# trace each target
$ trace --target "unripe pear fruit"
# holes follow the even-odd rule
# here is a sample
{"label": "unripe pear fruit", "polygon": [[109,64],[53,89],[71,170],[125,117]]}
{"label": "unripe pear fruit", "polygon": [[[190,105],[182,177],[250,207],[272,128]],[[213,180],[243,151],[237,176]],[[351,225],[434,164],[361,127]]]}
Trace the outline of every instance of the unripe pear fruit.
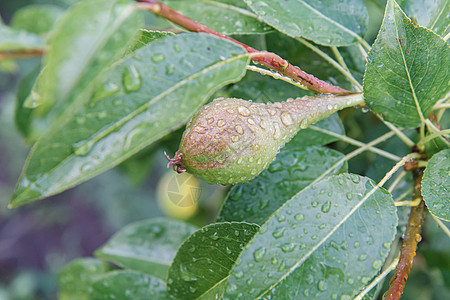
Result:
{"label": "unripe pear fruit", "polygon": [[184,171],[203,177],[207,183],[234,184],[251,180],[270,165],[281,148],[296,135],[298,131],[322,119],[343,108],[360,104],[364,101],[361,93],[345,96],[332,96],[332,95],[291,99],[286,101],[266,104],[262,103],[257,103],[235,98],[219,98],[204,106],[189,122],[183,135],[179,150],[169,162],[168,166],[173,166],[179,173]]}

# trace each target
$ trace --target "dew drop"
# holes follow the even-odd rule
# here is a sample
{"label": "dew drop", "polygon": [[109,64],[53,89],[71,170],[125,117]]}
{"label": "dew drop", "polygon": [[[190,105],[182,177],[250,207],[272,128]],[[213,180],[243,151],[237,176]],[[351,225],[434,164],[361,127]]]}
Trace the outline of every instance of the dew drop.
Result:
{"label": "dew drop", "polygon": [[223,119],[219,119],[217,122],[217,125],[219,128],[224,126],[226,123]]}
{"label": "dew drop", "polygon": [[295,220],[299,221],[303,221],[304,219],[304,215],[300,213],[301,214],[297,214],[294,216]]}
{"label": "dew drop", "polygon": [[191,293],[195,293],[197,291],[196,288],[195,288],[191,286],[190,285],[189,290]]}
{"label": "dew drop", "polygon": [[323,280],[321,280],[319,281],[317,286],[319,291],[323,292],[323,291],[327,290],[327,286],[325,281]]}
{"label": "dew drop", "polygon": [[358,248],[359,246],[359,242],[356,241],[354,244],[354,248]]}
{"label": "dew drop", "polygon": [[265,247],[261,247],[259,248],[253,252],[253,255],[255,262],[260,262],[264,257],[266,253],[266,249]]}
{"label": "dew drop", "polygon": [[27,98],[24,103],[24,107],[31,108],[35,108],[41,105],[41,97],[38,93],[33,90],[32,90],[30,94]]}
{"label": "dew drop", "polygon": [[152,61],[155,62],[160,62],[164,60],[165,60],[165,56],[163,54],[159,53],[154,55],[151,58]]}
{"label": "dew drop", "polygon": [[352,278],[348,278],[350,279],[347,279],[347,283],[351,285],[352,283],[353,285],[354,281]]}
{"label": "dew drop", "polygon": [[382,265],[382,261],[380,260],[375,260],[372,265],[373,269],[378,270],[380,269]]}
{"label": "dew drop", "polygon": [[120,88],[117,84],[109,82],[110,83],[105,83],[98,87],[95,91],[90,101],[91,101],[92,106],[93,105],[99,101],[113,95],[118,92]]}
{"label": "dew drop", "polygon": [[236,135],[235,135],[231,137],[232,142],[238,142],[239,141],[239,137]]}
{"label": "dew drop", "polygon": [[256,124],[255,121],[251,118],[249,118],[248,120],[247,118],[247,122],[251,125],[255,125]]}
{"label": "dew drop", "polygon": [[206,119],[208,125],[212,124],[214,122],[214,118],[212,117],[210,117]]}
{"label": "dew drop", "polygon": [[300,124],[300,128],[304,129],[307,128],[308,124],[308,120],[304,119],[305,120],[302,120]]}
{"label": "dew drop", "polygon": [[250,114],[251,114],[249,109],[243,106],[239,106],[238,109],[239,114],[241,114],[243,116],[250,116]]}
{"label": "dew drop", "polygon": [[96,142],[97,141],[92,140],[86,141],[84,140],[77,143],[72,144],[72,148],[73,152],[76,156],[86,156],[92,149]]}
{"label": "dew drop", "polygon": [[311,204],[311,206],[315,208],[316,207],[318,206],[318,202],[316,201],[312,201]]}
{"label": "dew drop", "polygon": [[140,89],[141,87],[142,79],[141,81],[141,76],[137,70],[135,66],[131,65],[132,66],[125,67],[125,68],[122,74],[122,83],[124,87],[126,93],[128,93],[136,91]]}
{"label": "dew drop", "polygon": [[280,247],[283,252],[286,253],[292,252],[295,248],[297,246],[293,243],[286,243],[280,246]]}
{"label": "dew drop", "polygon": [[283,112],[281,115],[281,120],[284,125],[287,126],[293,125],[293,120],[291,114],[290,114],[287,112]]}
{"label": "dew drop", "polygon": [[348,200],[352,200],[352,198],[353,196],[351,192],[348,192],[346,195],[346,197]]}
{"label": "dew drop", "polygon": [[166,75],[170,75],[174,73],[175,67],[173,64],[167,64],[165,69],[165,73]]}
{"label": "dew drop", "polygon": [[243,126],[237,125],[235,127],[236,132],[242,135],[244,134],[244,131],[242,127]]}
{"label": "dew drop", "polygon": [[209,237],[213,240],[218,240],[219,238],[218,234],[217,233],[216,231],[214,234]]}
{"label": "dew drop", "polygon": [[286,229],[285,227],[279,227],[279,228],[275,230],[272,234],[272,235],[277,239],[283,236]]}
{"label": "dew drop", "polygon": [[328,213],[330,211],[331,207],[331,201],[327,201],[322,205],[321,210],[324,213]]}
{"label": "dew drop", "polygon": [[363,261],[367,259],[367,254],[364,253],[360,255],[358,259],[358,261]]}

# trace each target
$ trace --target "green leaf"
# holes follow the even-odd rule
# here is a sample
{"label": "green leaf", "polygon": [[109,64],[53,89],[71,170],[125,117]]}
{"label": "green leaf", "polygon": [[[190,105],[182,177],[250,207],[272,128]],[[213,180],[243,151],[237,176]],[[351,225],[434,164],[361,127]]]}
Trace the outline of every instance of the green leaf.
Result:
{"label": "green leaf", "polygon": [[46,65],[31,94],[31,98],[24,104],[33,107],[43,105],[39,109],[39,113],[52,120],[61,114],[61,112],[71,104],[77,96],[86,92],[98,75],[123,55],[129,46],[136,40],[138,31],[141,24],[141,14],[136,11],[133,3],[121,0],[98,0],[96,1],[84,1],[71,7],[58,21],[52,33],[48,52],[44,58]]}
{"label": "green leaf", "polygon": [[436,154],[429,161],[424,173],[422,184],[422,196],[430,212],[437,217],[450,222],[450,149],[446,149]]}
{"label": "green leaf", "polygon": [[64,267],[58,274],[59,300],[70,300],[91,299],[90,295],[92,291],[92,283],[103,274],[109,271],[110,267],[108,264],[92,258],[85,258],[79,259],[73,261]]}
{"label": "green leaf", "polygon": [[34,50],[38,49],[40,50],[44,48],[44,41],[36,35],[31,33],[26,32],[22,30],[16,30],[9,27],[1,23],[0,24],[0,52],[7,51],[11,51]]}
{"label": "green leaf", "polygon": [[404,0],[398,2],[404,10],[406,14],[412,18],[418,25],[428,28],[434,31],[439,35],[443,36],[447,34],[449,30],[450,22],[450,6],[448,0]]}
{"label": "green leaf", "polygon": [[141,29],[140,31],[140,35],[136,43],[135,43],[130,51],[130,53],[136,51],[136,50],[145,46],[151,42],[164,38],[168,36],[173,36],[174,34],[175,33],[160,31],[156,31]]}
{"label": "green leaf", "polygon": [[109,299],[107,300],[119,299],[123,300],[130,299],[134,300],[136,299],[140,300],[149,299],[171,299],[167,293],[165,283],[161,280],[142,273],[126,270],[121,271],[114,271],[106,274],[94,282],[92,288],[92,293],[89,299],[104,300]]}
{"label": "green leaf", "polygon": [[258,231],[259,225],[244,223],[215,223],[202,228],[189,237],[182,245],[179,249],[175,258],[169,270],[168,285],[168,292],[177,299],[217,299],[221,297],[224,291],[226,280],[233,265],[240,253],[243,247],[254,235]]}
{"label": "green leaf", "polygon": [[69,111],[59,119],[61,123],[57,124],[35,144],[30,154],[10,205],[15,206],[61,192],[97,175],[106,170],[115,166],[143,148],[183,125],[214,91],[229,83],[239,80],[245,73],[245,69],[249,59],[243,48],[226,40],[205,34],[188,33],[162,39],[154,42],[136,51],[134,55],[113,68],[99,85],[88,104]]}
{"label": "green leaf", "polygon": [[[389,193],[383,189],[376,187],[375,183],[368,178],[357,175],[345,174],[330,177],[306,188],[289,200],[268,219],[247,245],[239,257],[232,271],[225,297],[227,299],[270,297],[277,299],[344,299],[351,298],[362,289],[380,269],[389,251],[390,244],[395,235],[397,222],[396,209]],[[240,278],[241,274],[248,276],[248,280]]]}
{"label": "green leaf", "polygon": [[[269,216],[297,193],[307,186],[326,171],[333,165],[343,158],[343,154],[327,148],[314,146],[306,149],[298,150],[294,148],[284,149],[277,155],[276,159],[270,166],[251,182],[238,184],[232,188],[221,211],[218,221],[245,221],[259,224],[263,224]],[[339,173],[346,170],[346,164],[342,163],[340,167],[335,169],[331,174]]]}
{"label": "green leaf", "polygon": [[265,33],[272,30],[271,27],[259,21],[257,16],[255,15],[244,6],[242,8],[242,1],[199,0],[186,0],[182,1],[176,0],[164,0],[162,2],[177,11],[212,29],[227,35],[234,34],[252,34]]}
{"label": "green leaf", "polygon": [[11,21],[10,26],[15,29],[20,30],[24,30],[31,33],[40,34],[49,32],[52,28],[57,18],[63,14],[63,9],[56,6],[50,5],[29,5],[22,8],[15,12]]}
{"label": "green leaf", "polygon": [[152,219],[131,224],[123,228],[112,237],[108,242],[95,252],[95,256],[109,261],[122,267],[143,272],[166,281],[167,276],[167,272],[179,246],[184,240],[196,230],[196,228],[183,222],[160,218],[162,219]]}
{"label": "green leaf", "polygon": [[30,126],[32,113],[32,109],[26,108],[23,105],[32,88],[35,81],[40,71],[40,66],[39,66],[33,70],[27,75],[23,79],[19,85],[16,97],[17,97],[15,113],[15,123],[19,131],[26,137],[30,134]]}
{"label": "green leaf", "polygon": [[368,62],[364,78],[364,95],[366,103],[370,109],[377,113],[383,114],[386,120],[398,126],[407,127],[417,127],[428,115],[435,103],[446,94],[449,89],[448,80],[450,65],[450,47],[443,39],[434,33],[422,27],[415,27],[394,0],[388,0],[383,23],[377,38],[368,57]]}
{"label": "green leaf", "polygon": [[297,0],[293,1],[277,0],[267,0],[263,1],[245,0],[251,9],[259,16],[261,20],[272,26],[282,32],[293,37],[303,37],[313,40],[316,44],[326,45],[343,46],[350,45],[360,40],[363,35],[367,26],[368,18],[367,11],[362,1],[356,0],[343,0],[338,2],[329,0],[325,1],[311,0]]}

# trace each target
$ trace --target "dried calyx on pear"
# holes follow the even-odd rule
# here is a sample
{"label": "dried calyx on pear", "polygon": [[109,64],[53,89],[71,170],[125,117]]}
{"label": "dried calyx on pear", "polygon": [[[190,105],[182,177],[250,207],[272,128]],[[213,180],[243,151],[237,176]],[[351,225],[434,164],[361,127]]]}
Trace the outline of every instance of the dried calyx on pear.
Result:
{"label": "dried calyx on pear", "polygon": [[360,93],[346,96],[335,96],[331,95],[290,99],[286,101],[266,104],[262,103],[257,103],[235,98],[219,98],[204,106],[189,122],[183,135],[179,149],[173,158],[169,160],[168,167],[172,165],[177,172],[186,172],[203,177],[207,183],[234,184],[251,180],[269,166],[283,146],[296,135],[298,131],[322,119],[343,108],[361,104],[363,100]]}

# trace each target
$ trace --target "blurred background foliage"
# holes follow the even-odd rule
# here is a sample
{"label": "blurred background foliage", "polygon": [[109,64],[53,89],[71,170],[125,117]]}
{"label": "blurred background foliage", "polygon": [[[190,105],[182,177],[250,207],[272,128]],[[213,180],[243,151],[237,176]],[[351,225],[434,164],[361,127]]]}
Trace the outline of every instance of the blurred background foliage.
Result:
{"label": "blurred background foliage", "polygon": [[[126,161],[119,166],[73,189],[47,199],[12,210],[6,207],[26,158],[29,148],[16,126],[14,118],[18,90],[24,78],[39,67],[41,61],[36,58],[0,62],[0,300],[13,299],[55,299],[57,294],[56,288],[56,274],[65,264],[78,257],[88,257],[116,231],[131,222],[161,216],[182,219],[199,226],[212,222],[215,218],[228,187],[210,185],[191,177],[188,185],[197,189],[195,205],[188,208],[174,205],[167,195],[171,193],[180,197],[190,193],[192,189],[177,189],[183,182],[175,182],[174,172],[167,169],[163,151],[173,154],[177,149],[182,130],[175,132]],[[450,241],[431,219],[425,223],[424,235],[403,299],[448,299],[450,294]],[[56,19],[65,9],[79,0],[1,0],[0,13],[3,22],[17,29],[25,29],[45,37]],[[256,47],[274,51],[322,79],[349,89],[349,83],[315,54],[306,50],[304,46],[289,38],[279,38],[279,33],[270,33],[264,42],[257,36],[239,36],[235,38]],[[248,98],[258,101],[283,100],[291,87],[281,88],[276,81],[271,81],[272,89],[267,89],[267,80],[258,81],[259,75],[251,74],[241,82],[220,91],[218,95]],[[367,142],[388,131],[373,115],[356,110],[345,110],[340,114],[348,136]],[[371,153],[364,153],[349,162],[349,172],[366,175],[378,181],[390,168],[392,163]],[[366,36],[370,42],[374,41],[382,19],[385,0],[365,0],[370,16],[370,25]],[[401,156],[405,153],[404,145],[396,139],[379,146]],[[350,48],[344,52],[355,77],[361,80],[365,65],[350,64],[353,54]],[[169,28],[170,24],[146,13],[146,22],[149,28]],[[336,142],[329,146],[346,154],[355,149],[346,143]],[[409,208],[399,208],[400,225],[406,226]],[[29,5],[39,5],[45,17],[39,18],[28,10]],[[397,190],[394,199],[406,190],[406,186]],[[417,133],[411,130],[410,135],[413,139]]]}

